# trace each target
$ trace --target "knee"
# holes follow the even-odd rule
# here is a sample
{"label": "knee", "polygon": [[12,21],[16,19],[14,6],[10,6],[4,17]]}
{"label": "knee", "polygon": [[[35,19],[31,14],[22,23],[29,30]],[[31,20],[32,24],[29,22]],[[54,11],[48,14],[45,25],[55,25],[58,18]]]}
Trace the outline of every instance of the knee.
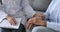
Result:
{"label": "knee", "polygon": [[46,27],[40,26],[36,26],[38,27],[34,27],[32,30],[32,32],[40,32],[42,30],[46,29]]}
{"label": "knee", "polygon": [[40,26],[36,26],[38,27],[34,27],[32,30],[32,32],[57,32],[55,30],[48,28]]}

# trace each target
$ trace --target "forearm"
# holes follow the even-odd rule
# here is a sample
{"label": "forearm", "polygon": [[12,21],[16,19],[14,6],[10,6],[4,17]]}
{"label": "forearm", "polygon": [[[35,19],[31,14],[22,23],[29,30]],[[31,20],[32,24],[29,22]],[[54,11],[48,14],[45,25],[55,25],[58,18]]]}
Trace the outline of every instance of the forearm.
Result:
{"label": "forearm", "polygon": [[0,11],[0,21],[2,21],[5,17],[6,19],[7,14],[2,11]]}
{"label": "forearm", "polygon": [[2,5],[0,5],[0,23],[5,17],[6,19],[7,14],[3,11],[4,9],[3,10],[4,6]]}
{"label": "forearm", "polygon": [[31,5],[26,5],[28,6],[24,7],[24,11],[28,18],[34,17],[33,16],[37,13],[29,6]]}

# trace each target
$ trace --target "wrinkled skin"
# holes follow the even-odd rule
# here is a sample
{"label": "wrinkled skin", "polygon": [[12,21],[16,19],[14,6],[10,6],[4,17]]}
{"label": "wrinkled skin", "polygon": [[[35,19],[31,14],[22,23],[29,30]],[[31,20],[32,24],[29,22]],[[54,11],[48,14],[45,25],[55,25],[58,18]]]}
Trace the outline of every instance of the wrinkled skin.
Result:
{"label": "wrinkled skin", "polygon": [[[29,29],[30,29],[33,24],[36,25],[46,26],[46,22],[42,19],[45,19],[45,15],[41,14],[35,14],[33,18],[29,19],[26,25],[26,28]],[[43,18],[39,18],[39,16],[41,17]]]}

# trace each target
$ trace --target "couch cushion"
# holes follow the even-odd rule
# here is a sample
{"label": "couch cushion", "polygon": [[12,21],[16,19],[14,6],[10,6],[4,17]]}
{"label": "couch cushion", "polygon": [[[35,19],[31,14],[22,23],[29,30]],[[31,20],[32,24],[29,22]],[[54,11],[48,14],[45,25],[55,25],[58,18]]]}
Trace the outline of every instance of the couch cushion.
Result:
{"label": "couch cushion", "polygon": [[29,0],[31,6],[36,10],[46,10],[48,6],[51,1],[52,0]]}

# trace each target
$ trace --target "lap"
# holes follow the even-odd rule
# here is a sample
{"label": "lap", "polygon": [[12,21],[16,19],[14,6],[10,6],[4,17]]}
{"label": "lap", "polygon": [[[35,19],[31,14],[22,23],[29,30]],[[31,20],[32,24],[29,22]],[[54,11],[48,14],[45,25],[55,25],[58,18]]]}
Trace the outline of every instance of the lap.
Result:
{"label": "lap", "polygon": [[48,28],[40,26],[36,26],[38,27],[34,27],[32,30],[32,32],[57,32],[55,30]]}
{"label": "lap", "polygon": [[20,24],[20,25],[19,29],[8,29],[2,28],[2,32],[26,32],[26,30],[23,24]]}

